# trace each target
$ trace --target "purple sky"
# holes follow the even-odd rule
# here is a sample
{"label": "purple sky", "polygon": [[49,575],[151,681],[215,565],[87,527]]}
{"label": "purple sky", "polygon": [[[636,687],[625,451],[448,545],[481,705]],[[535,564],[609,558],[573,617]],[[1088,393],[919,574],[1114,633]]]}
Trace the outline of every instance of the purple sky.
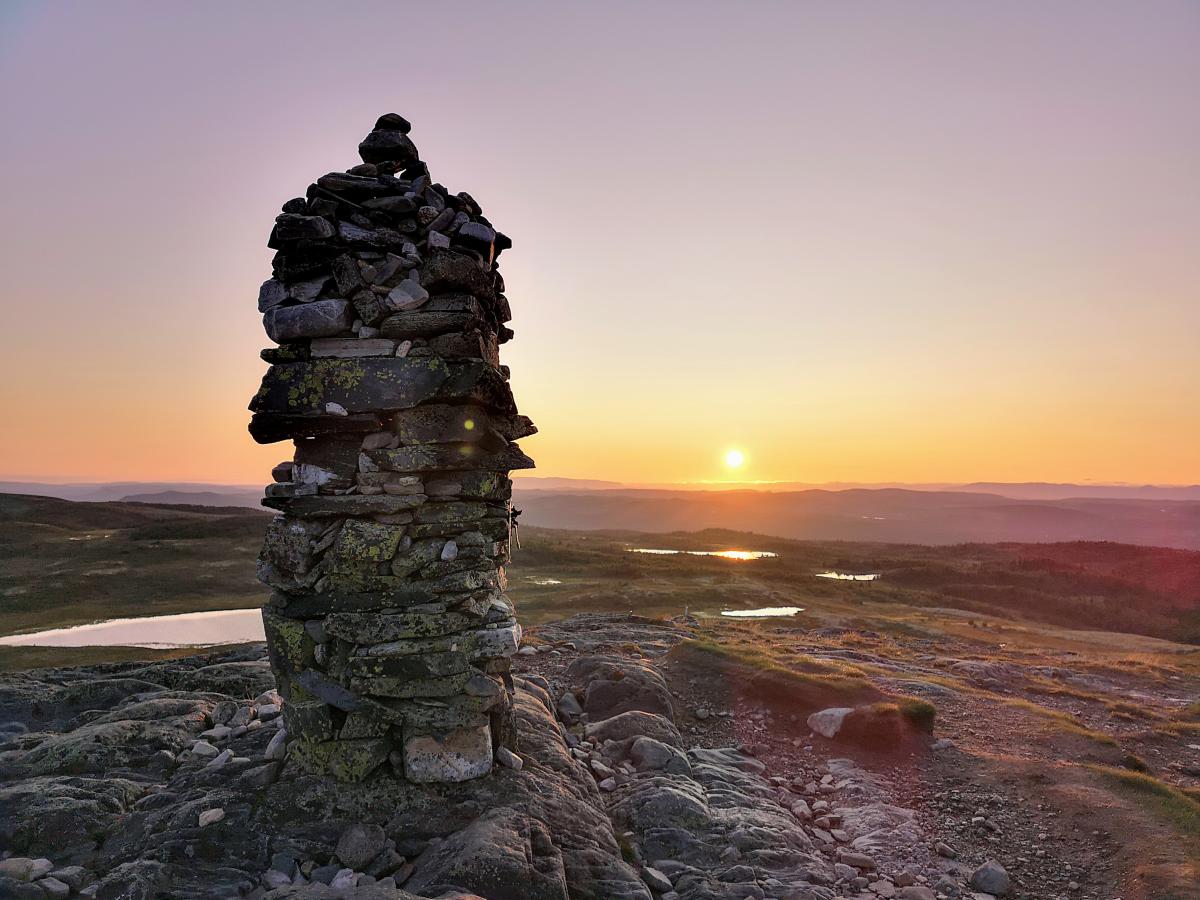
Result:
{"label": "purple sky", "polygon": [[355,146],[381,112],[402,112],[438,181],[473,194],[516,245],[503,259],[518,339],[504,349],[519,402],[544,431],[524,444],[545,474],[656,482],[722,478],[726,450],[745,451],[745,478],[773,480],[1063,480],[1200,481],[1200,4],[1164,2],[484,3],[6,3],[0,6],[0,161],[5,177],[3,326],[0,330],[0,476],[259,481],[286,450],[255,447],[245,433],[245,405],[262,372],[256,287],[270,272],[266,237],[279,205],[321,174],[356,164]]}

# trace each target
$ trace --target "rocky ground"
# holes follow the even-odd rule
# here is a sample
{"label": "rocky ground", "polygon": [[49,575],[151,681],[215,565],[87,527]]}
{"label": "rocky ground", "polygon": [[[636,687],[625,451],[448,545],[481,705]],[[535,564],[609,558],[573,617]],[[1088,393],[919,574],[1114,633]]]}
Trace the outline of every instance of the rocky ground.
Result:
{"label": "rocky ground", "polygon": [[[287,740],[261,647],[153,663],[26,671],[0,679],[0,897],[663,898],[663,900],[827,900],[833,898],[1200,898],[1185,838],[1073,760],[1116,765],[1130,747],[1103,743],[1098,711],[1089,718],[1083,682],[1056,698],[1078,707],[1078,730],[1036,728],[1047,718],[1019,704],[1031,679],[1092,679],[1091,687],[1134,692],[1153,672],[1127,672],[1130,684],[1079,665],[1052,678],[1016,660],[984,664],[970,646],[940,641],[937,646],[830,628],[675,622],[588,614],[533,629],[516,660],[519,743],[490,777],[458,785],[420,786],[379,780],[335,787],[295,771],[284,758]],[[886,731],[884,741],[851,726],[824,739],[807,724],[819,706],[857,706],[844,684],[873,696],[919,696],[937,706],[931,735],[920,728]],[[1142,725],[1115,736],[1144,753],[1159,748],[1157,765],[1186,780],[1187,759]],[[760,650],[765,647],[794,671],[840,666],[810,683],[780,680]],[[1183,679],[1172,694],[1195,696],[1196,683]],[[713,642],[728,656],[696,651]]]}

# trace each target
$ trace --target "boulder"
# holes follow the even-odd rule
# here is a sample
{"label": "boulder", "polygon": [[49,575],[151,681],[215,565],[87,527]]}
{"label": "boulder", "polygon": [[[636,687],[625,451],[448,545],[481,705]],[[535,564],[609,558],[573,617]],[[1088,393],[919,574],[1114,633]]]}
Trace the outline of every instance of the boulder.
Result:
{"label": "boulder", "polygon": [[818,734],[828,739],[834,738],[842,727],[846,718],[854,712],[854,708],[842,707],[840,708],[828,708],[812,714],[808,717],[807,722],[808,727]]}
{"label": "boulder", "polygon": [[444,891],[466,888],[492,900],[568,900],[570,895],[561,854],[544,825],[515,809],[500,809],[487,812],[466,828],[427,850],[415,863],[416,870],[405,887],[420,894],[435,896]]}
{"label": "boulder", "polygon": [[619,741],[643,736],[653,738],[666,744],[678,747],[681,742],[679,731],[670,720],[659,714],[637,710],[632,710],[589,723],[586,727],[585,732],[587,739],[594,742],[602,743],[607,740]]}
{"label": "boulder", "polygon": [[387,838],[382,828],[375,824],[356,823],[343,832],[336,846],[337,857],[346,866],[359,871],[363,870],[387,847]]}
{"label": "boulder", "polygon": [[999,897],[1007,895],[1011,890],[1012,885],[1009,875],[1000,863],[991,859],[981,865],[972,872],[970,879],[971,886],[977,890]]}
{"label": "boulder", "polygon": [[588,657],[577,658],[568,668],[566,676],[584,695],[583,708],[593,721],[629,711],[636,710],[673,718],[673,707],[669,689],[664,678],[652,667],[618,657]]}

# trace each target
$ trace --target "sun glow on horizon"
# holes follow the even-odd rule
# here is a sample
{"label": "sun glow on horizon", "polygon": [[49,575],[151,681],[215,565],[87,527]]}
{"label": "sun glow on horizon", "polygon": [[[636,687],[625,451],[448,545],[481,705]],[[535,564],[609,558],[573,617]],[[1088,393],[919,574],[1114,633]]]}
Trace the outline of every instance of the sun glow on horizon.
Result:
{"label": "sun glow on horizon", "polygon": [[745,462],[745,455],[741,450],[735,449],[730,449],[725,453],[724,460],[725,464],[728,468],[735,469],[742,467]]}

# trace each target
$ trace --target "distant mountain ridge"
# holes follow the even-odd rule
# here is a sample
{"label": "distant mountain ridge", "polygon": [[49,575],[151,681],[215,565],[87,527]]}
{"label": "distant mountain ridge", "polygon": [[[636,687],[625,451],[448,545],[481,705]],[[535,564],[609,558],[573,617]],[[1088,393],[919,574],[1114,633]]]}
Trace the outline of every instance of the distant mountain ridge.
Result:
{"label": "distant mountain ridge", "polygon": [[[986,493],[1014,499],[1060,500],[1082,498],[1168,500],[1200,500],[1200,485],[1083,484],[1042,482],[903,483],[897,482],[868,483],[848,482],[811,483],[803,482],[724,482],[672,484],[638,484],[604,480],[531,475],[514,478],[514,483],[519,491],[644,491],[703,492],[746,491],[766,493],[792,493],[804,491],[897,490],[940,492]],[[173,502],[206,503],[196,495],[211,494],[222,497],[221,505],[228,505],[229,497],[241,498],[234,505],[258,505],[263,486],[197,482],[101,482],[55,483],[11,480],[0,482],[0,493],[29,494],[81,501],[107,501],[183,494],[188,498],[175,501],[153,500],[144,502]]]}
{"label": "distant mountain ridge", "polygon": [[[1123,497],[1017,498],[984,491],[883,488],[809,489],[792,491],[655,489],[612,487],[569,487],[556,478],[549,487],[525,478],[515,480],[514,501],[522,511],[521,523],[572,530],[628,530],[646,532],[694,531],[707,528],[722,528],[794,539],[926,544],[1105,541],[1200,551],[1200,499]],[[200,485],[163,486],[157,491],[129,492],[130,485],[70,485],[69,492],[93,502],[122,489],[115,500],[138,503],[260,509],[261,488]],[[35,493],[39,485],[22,485],[21,494]]]}
{"label": "distant mountain ridge", "polygon": [[262,489],[247,489],[243,491],[220,492],[216,491],[197,491],[193,492],[170,490],[151,493],[142,493],[128,494],[118,499],[123,502],[231,507],[261,508]]}

